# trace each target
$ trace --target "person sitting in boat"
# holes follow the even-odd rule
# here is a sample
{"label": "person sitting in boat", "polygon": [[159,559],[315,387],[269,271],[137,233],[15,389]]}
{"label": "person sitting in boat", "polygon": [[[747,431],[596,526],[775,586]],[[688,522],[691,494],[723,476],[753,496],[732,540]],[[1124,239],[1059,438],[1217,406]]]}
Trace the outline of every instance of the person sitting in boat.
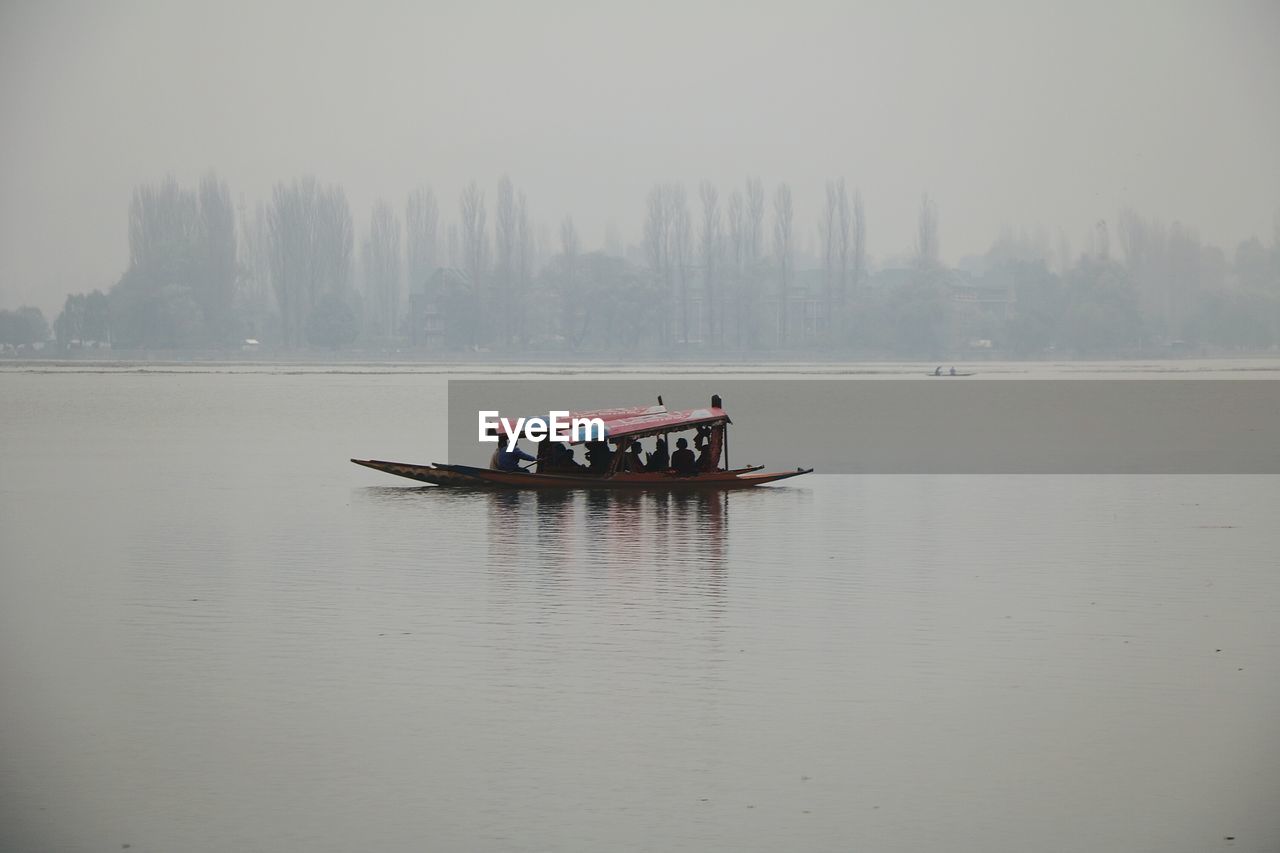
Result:
{"label": "person sitting in boat", "polygon": [[670,461],[666,441],[662,438],[658,438],[656,442],[655,450],[648,455],[647,461],[646,470],[651,471],[666,471],[670,466]]}
{"label": "person sitting in boat", "polygon": [[574,449],[566,443],[562,443],[559,447],[557,458],[557,466],[564,470],[575,471],[585,467],[576,461]]}
{"label": "person sitting in boat", "polygon": [[705,424],[697,427],[694,443],[694,448],[700,453],[710,445],[712,427]]}
{"label": "person sitting in boat", "polygon": [[940,365],[938,366],[937,366],[934,372],[935,377],[936,376],[941,376],[942,374],[942,366]]}
{"label": "person sitting in boat", "polygon": [[950,369],[950,375],[952,376],[956,376],[957,372],[953,365]]}
{"label": "person sitting in boat", "polygon": [[625,470],[629,472],[641,472],[645,470],[645,465],[642,456],[642,447],[641,442],[637,440],[632,442],[625,456],[624,463]]}
{"label": "person sitting in boat", "polygon": [[699,434],[694,443],[698,449],[696,465],[698,471],[706,471],[713,470],[714,466],[710,439],[708,434]]}
{"label": "person sitting in boat", "polygon": [[555,471],[572,471],[583,467],[574,460],[574,452],[568,444],[563,442],[557,443],[548,442],[545,454],[545,462],[540,460],[538,472],[547,473]]}
{"label": "person sitting in boat", "polygon": [[521,461],[535,462],[536,458],[516,446],[509,451],[504,443],[499,443],[498,447],[491,456],[490,469],[511,472],[517,472],[526,470],[520,466]]}
{"label": "person sitting in boat", "polygon": [[677,450],[671,455],[671,466],[682,476],[689,476],[697,473],[697,460],[693,450],[689,449],[687,438],[682,437],[677,440]]}
{"label": "person sitting in boat", "polygon": [[591,473],[598,475],[604,475],[609,469],[613,454],[605,441],[587,443],[587,458]]}

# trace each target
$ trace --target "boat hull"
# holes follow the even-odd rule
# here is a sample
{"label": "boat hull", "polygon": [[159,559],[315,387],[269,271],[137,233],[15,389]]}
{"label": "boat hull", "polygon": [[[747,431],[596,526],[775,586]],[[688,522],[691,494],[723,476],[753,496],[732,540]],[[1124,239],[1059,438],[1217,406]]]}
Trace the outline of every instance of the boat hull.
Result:
{"label": "boat hull", "polygon": [[374,460],[350,459],[353,463],[394,475],[444,487],[503,489],[537,489],[552,490],[575,489],[604,490],[719,490],[749,488],[809,473],[814,469],[800,469],[782,472],[763,472],[759,466],[723,471],[704,472],[693,476],[680,476],[670,472],[648,472],[601,477],[582,476],[573,474],[509,472],[455,465],[422,465]]}
{"label": "boat hull", "polygon": [[376,460],[350,459],[353,463],[394,475],[438,486],[469,486],[473,487],[477,485],[474,478],[433,465],[423,465]]}

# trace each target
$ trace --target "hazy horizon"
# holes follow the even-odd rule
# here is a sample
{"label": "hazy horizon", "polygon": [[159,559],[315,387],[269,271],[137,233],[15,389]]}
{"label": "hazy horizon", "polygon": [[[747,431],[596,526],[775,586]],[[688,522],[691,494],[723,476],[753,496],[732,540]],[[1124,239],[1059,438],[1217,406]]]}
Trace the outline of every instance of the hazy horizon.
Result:
{"label": "hazy horizon", "polygon": [[474,177],[492,194],[503,173],[527,192],[532,220],[549,228],[572,214],[587,249],[601,245],[608,222],[637,242],[649,186],[667,180],[737,186],[749,175],[793,186],[801,245],[815,241],[824,180],[841,176],[865,195],[870,255],[885,259],[912,247],[921,192],[939,205],[942,258],[949,262],[985,250],[1005,226],[1065,234],[1078,252],[1092,224],[1125,208],[1188,225],[1227,250],[1250,235],[1270,239],[1280,201],[1280,6],[1262,1],[1211,5],[1183,3],[1154,6],[968,4],[964,6],[803,3],[778,14],[761,7],[660,5],[635,11],[560,4],[439,8],[387,3],[371,10],[294,4],[234,5],[7,3],[0,9],[0,109],[8,132],[0,188],[0,307],[35,304],[53,318],[67,293],[111,287],[127,265],[127,206],[134,187],[172,174],[186,185],[213,168],[250,207],[269,196],[273,184],[307,174],[345,187],[360,230],[378,197],[402,211],[406,193],[420,183],[434,186],[446,220],[456,219],[458,191]]}

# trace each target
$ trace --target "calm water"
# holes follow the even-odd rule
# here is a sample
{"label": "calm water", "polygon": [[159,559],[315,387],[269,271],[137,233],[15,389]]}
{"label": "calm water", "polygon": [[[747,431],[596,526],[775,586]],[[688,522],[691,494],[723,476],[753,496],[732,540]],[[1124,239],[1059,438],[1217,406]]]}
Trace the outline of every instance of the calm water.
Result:
{"label": "calm water", "polygon": [[1280,477],[803,477],[792,486],[715,496],[499,495],[424,490],[346,463],[349,456],[444,460],[444,374],[240,368],[219,372],[0,372],[0,849],[39,851],[433,851],[476,850],[1275,851],[1280,844],[1280,543]]}

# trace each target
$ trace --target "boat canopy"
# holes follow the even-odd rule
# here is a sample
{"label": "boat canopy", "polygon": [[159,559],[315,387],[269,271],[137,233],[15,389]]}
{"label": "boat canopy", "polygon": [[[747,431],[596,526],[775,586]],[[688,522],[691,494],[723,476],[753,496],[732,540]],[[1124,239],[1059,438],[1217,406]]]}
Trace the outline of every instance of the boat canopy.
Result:
{"label": "boat canopy", "polygon": [[[662,403],[657,405],[609,408],[593,410],[569,411],[567,419],[586,419],[599,418],[607,423],[616,420],[641,416],[667,413],[667,408]],[[535,417],[550,421],[550,411],[526,417],[526,421],[529,417]]]}
{"label": "boat canopy", "polygon": [[[652,435],[691,429],[699,426],[731,423],[728,414],[720,407],[704,407],[687,410],[668,412],[666,411],[605,420],[606,439],[613,441],[625,438],[637,439]],[[574,444],[585,443],[580,440],[574,440]]]}
{"label": "boat canopy", "polygon": [[[662,403],[654,405],[644,406],[618,407],[592,410],[570,411],[567,420],[600,418],[607,425],[616,420],[644,416],[667,413],[667,408]],[[549,423],[551,419],[550,412],[525,417],[526,421],[534,417],[541,419]],[[499,423],[495,428],[497,433],[503,436],[509,436],[509,432]]]}
{"label": "boat canopy", "polygon": [[612,420],[657,414],[664,414],[668,411],[664,404],[645,406],[609,408],[604,409],[583,411],[570,411],[570,418],[593,418],[598,417],[607,422]]}

